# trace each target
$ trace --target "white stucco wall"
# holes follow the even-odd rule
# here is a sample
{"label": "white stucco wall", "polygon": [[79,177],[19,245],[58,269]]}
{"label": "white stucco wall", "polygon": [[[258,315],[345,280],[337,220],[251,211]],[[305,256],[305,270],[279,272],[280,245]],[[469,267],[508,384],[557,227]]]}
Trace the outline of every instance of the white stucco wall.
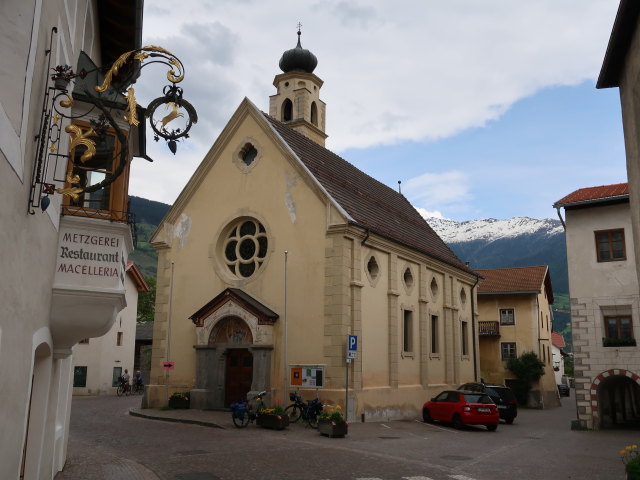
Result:
{"label": "white stucco wall", "polygon": [[[10,366],[3,376],[0,398],[0,424],[2,428],[0,443],[0,479],[19,479],[26,442],[25,479],[52,479],[65,462],[70,405],[71,360],[67,350],[58,350],[53,339],[50,316],[58,234],[60,194],[51,196],[51,205],[45,213],[38,209],[29,215],[27,203],[36,154],[34,139],[38,133],[45,89],[49,79],[46,51],[51,50],[51,65],[68,64],[74,66],[81,49],[99,61],[97,53],[95,0],[3,0],[0,4],[0,150],[0,269],[3,274],[0,280],[0,363]],[[51,36],[54,26],[58,32]]]}
{"label": "white stucco wall", "polygon": [[[595,392],[593,384],[598,376],[612,369],[621,369],[638,374],[640,370],[640,358],[637,347],[603,347],[604,327],[604,316],[619,314],[631,315],[635,338],[640,335],[640,328],[638,284],[635,269],[634,241],[631,232],[631,217],[628,203],[566,211],[566,235],[571,304],[575,379],[578,415],[586,428],[598,428],[597,402],[591,395]],[[622,261],[597,262],[594,231],[624,228],[627,259]]]}
{"label": "white stucco wall", "polygon": [[[127,368],[132,378],[134,364],[137,306],[138,293],[137,285],[128,273],[125,279],[125,286],[127,306],[120,312],[112,328],[104,336],[89,339],[89,343],[82,343],[76,344],[73,350],[73,367],[80,366],[87,366],[86,387],[73,387],[73,395],[90,395],[115,394],[116,388],[112,386],[113,371],[115,367],[120,367],[123,373]],[[117,345],[118,333],[122,334],[122,345]]]}

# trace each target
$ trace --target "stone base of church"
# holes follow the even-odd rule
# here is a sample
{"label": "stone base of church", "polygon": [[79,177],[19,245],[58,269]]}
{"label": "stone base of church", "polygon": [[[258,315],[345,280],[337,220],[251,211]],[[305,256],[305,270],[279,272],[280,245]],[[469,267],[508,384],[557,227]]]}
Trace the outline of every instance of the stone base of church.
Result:
{"label": "stone base of church", "polygon": [[190,408],[195,409],[206,410],[217,409],[222,407],[222,402],[216,398],[216,392],[206,389],[192,389],[190,399]]}
{"label": "stone base of church", "polygon": [[[176,392],[183,392],[191,390],[191,386],[182,384],[169,385],[156,384],[147,386],[143,397],[142,408],[161,408],[167,406],[169,397]],[[191,408],[196,408],[192,406]]]}

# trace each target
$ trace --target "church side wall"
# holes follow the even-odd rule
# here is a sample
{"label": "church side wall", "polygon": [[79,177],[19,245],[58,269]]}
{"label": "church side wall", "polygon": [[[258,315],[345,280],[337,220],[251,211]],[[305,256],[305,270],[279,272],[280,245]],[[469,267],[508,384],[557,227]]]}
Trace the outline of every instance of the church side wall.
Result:
{"label": "church side wall", "polygon": [[[337,234],[328,238],[335,244],[342,245],[347,254],[337,255],[328,259],[328,264],[336,272],[335,264],[342,260],[345,269],[329,282],[348,284],[347,271],[350,275],[352,309],[335,309],[326,321],[335,323],[336,316],[343,319],[344,325],[334,343],[339,344],[335,374],[344,377],[345,365],[345,337],[347,333],[357,334],[359,339],[359,356],[349,367],[350,377],[350,413],[354,419],[359,419],[361,415],[370,420],[419,416],[423,402],[446,387],[457,387],[458,383],[474,380],[474,328],[471,319],[471,284],[464,282],[449,270],[445,271],[424,259],[420,260],[414,253],[374,237],[367,238],[363,246],[360,231],[355,239]],[[431,352],[431,316],[437,317],[438,328],[435,352]],[[461,321],[467,322],[466,355],[462,354]],[[340,404],[344,404],[344,392],[336,391],[334,395]],[[353,312],[359,312],[362,318],[359,322]],[[411,328],[405,337],[405,325]],[[327,305],[333,305],[328,298]]]}

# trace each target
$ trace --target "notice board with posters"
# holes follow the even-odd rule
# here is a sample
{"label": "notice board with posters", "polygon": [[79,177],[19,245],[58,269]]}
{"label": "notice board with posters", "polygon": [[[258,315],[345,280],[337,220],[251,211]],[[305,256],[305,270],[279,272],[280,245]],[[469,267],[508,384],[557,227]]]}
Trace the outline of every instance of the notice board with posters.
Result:
{"label": "notice board with posters", "polygon": [[325,369],[325,365],[290,365],[290,387],[299,388],[324,388]]}

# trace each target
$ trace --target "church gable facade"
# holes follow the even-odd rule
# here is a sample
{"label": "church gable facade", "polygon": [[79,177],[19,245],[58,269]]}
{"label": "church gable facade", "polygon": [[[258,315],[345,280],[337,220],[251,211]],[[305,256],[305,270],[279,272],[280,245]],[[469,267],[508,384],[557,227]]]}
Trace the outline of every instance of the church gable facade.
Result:
{"label": "church gable facade", "polygon": [[[350,418],[397,418],[415,415],[425,400],[442,389],[478,378],[477,334],[475,304],[477,276],[452,253],[402,195],[372,179],[324,147],[325,105],[318,98],[322,81],[313,74],[315,65],[299,44],[284,54],[283,74],[276,77],[277,94],[270,99],[272,117],[261,112],[245,98],[151,239],[159,254],[156,309],[151,379],[147,397],[150,406],[166,405],[167,392],[191,390],[192,408],[224,408],[253,392],[268,390],[267,403],[288,398],[289,391],[299,389],[305,398],[319,397],[325,403],[346,404]],[[349,334],[358,336],[358,357],[346,364],[346,339]],[[296,373],[306,369],[321,373],[301,385]],[[293,87],[306,80],[303,90],[288,91],[287,81]],[[174,370],[161,370],[165,361],[175,362]]]}

